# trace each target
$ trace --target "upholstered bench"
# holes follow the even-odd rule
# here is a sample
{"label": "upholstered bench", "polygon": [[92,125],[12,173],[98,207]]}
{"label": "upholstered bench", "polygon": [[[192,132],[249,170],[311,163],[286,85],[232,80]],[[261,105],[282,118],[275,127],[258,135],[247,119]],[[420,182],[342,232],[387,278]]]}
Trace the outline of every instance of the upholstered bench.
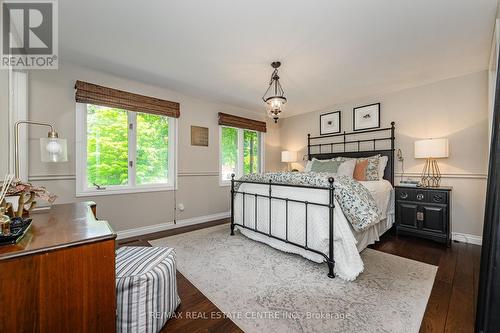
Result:
{"label": "upholstered bench", "polygon": [[177,291],[175,251],[171,248],[155,247],[121,247],[116,252],[116,283],[117,305],[117,332],[159,332],[168,319],[172,316],[180,301]]}

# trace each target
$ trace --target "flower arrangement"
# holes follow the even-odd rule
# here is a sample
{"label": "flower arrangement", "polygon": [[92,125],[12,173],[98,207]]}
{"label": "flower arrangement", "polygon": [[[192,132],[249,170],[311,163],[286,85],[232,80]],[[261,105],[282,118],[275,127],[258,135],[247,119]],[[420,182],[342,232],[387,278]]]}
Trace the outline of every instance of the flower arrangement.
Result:
{"label": "flower arrangement", "polygon": [[18,201],[17,210],[15,211],[11,203],[6,201],[5,199],[0,202],[0,205],[9,216],[14,217],[21,217],[27,214],[36,207],[36,203],[35,199],[38,198],[51,204],[57,199],[57,196],[51,193],[43,186],[37,186],[27,182],[23,182],[16,178],[11,184],[7,184],[6,193],[6,197],[18,197]]}

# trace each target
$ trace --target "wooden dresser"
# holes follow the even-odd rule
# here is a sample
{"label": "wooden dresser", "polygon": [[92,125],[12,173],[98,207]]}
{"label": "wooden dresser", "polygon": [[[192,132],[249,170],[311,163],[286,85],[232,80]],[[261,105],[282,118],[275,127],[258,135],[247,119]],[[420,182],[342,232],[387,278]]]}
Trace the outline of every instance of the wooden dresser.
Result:
{"label": "wooden dresser", "polygon": [[32,214],[33,222],[31,228],[22,240],[16,245],[0,246],[0,332],[115,332],[115,241],[116,235],[107,222],[95,220],[95,204],[91,202],[80,203],[56,205],[46,212]]}

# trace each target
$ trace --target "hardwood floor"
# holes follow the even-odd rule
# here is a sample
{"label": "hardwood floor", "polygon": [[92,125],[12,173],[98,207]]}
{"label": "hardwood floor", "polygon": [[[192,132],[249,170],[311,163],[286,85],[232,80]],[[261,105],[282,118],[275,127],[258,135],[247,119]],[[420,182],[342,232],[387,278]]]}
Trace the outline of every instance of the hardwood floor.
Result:
{"label": "hardwood floor", "polygon": [[[481,246],[454,242],[451,247],[447,248],[440,244],[429,241],[408,236],[396,236],[389,232],[382,236],[381,241],[369,247],[377,250],[415,260],[438,266],[437,274],[421,326],[420,332],[445,332],[449,333],[474,332],[475,307],[477,296]],[[181,274],[177,271],[178,289],[182,302],[177,311],[177,317],[169,320],[162,332],[242,332],[229,318],[213,318],[213,314],[221,314],[220,310]],[[130,239],[119,242],[119,246],[151,246],[148,241],[154,239],[229,222],[226,220],[220,220],[198,225],[174,229],[146,236],[139,239]]]}

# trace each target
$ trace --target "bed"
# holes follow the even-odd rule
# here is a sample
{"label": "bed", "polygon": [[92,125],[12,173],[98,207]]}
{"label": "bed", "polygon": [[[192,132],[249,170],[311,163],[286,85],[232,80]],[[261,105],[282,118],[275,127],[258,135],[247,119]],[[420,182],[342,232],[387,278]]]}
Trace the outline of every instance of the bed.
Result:
{"label": "bed", "polygon": [[298,254],[308,259],[319,263],[326,262],[328,267],[328,276],[333,279],[336,275],[345,280],[353,281],[362,271],[364,267],[359,252],[379,239],[381,235],[391,228],[394,221],[394,159],[395,123],[391,122],[391,127],[371,130],[314,137],[308,135],[307,157],[310,162],[314,159],[324,161],[340,159],[351,159],[366,158],[374,155],[386,158],[386,166],[379,172],[384,174],[376,181],[357,182],[348,177],[324,173],[273,173],[248,175],[237,180],[232,177],[231,186],[231,235],[237,230],[247,237],[266,244],[283,251]]}

